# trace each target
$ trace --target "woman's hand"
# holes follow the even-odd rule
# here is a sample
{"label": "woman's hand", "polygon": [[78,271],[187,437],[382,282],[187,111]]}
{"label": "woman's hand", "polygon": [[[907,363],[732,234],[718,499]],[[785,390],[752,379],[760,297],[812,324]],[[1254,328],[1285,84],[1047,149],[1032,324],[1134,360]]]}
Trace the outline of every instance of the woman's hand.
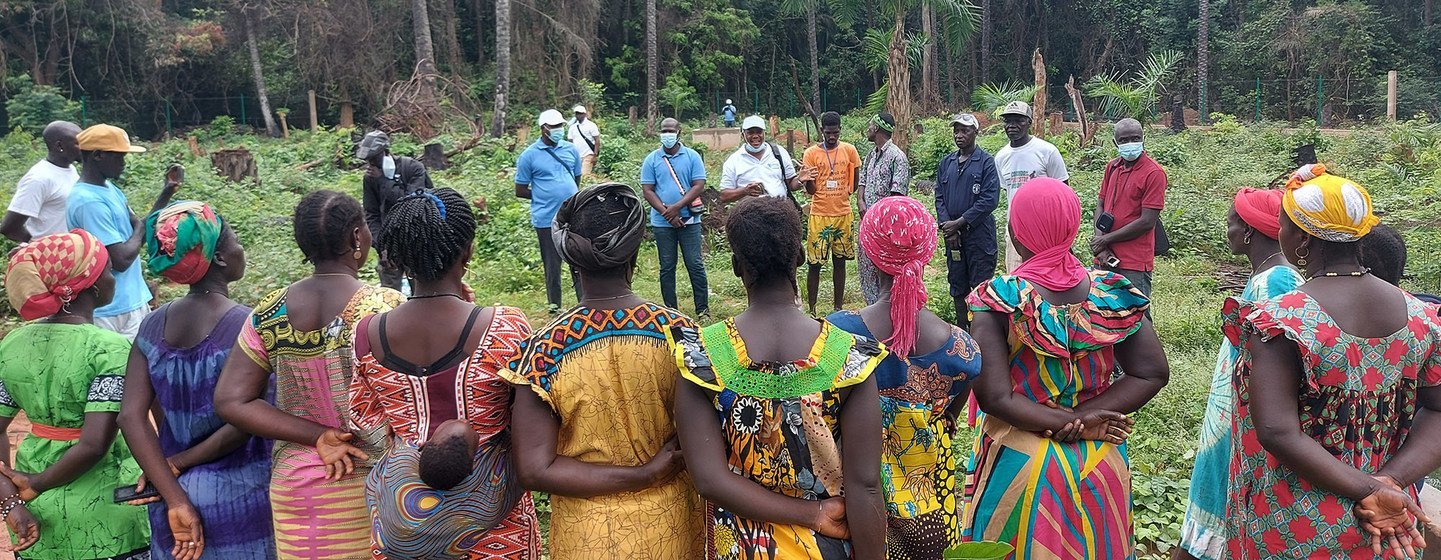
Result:
{"label": "woman's hand", "polygon": [[11,538],[11,545],[6,549],[12,552],[17,552],[27,549],[38,541],[40,534],[38,521],[28,510],[24,505],[16,505],[9,513],[5,521],[10,530],[13,534]]}
{"label": "woman's hand", "polygon": [[315,447],[326,468],[326,480],[336,481],[354,472],[354,460],[364,461],[369,459],[368,454],[356,447],[348,443],[355,438],[353,434],[334,429],[328,429],[316,440]]}
{"label": "woman's hand", "polygon": [[15,487],[21,499],[27,502],[33,501],[38,496],[40,492],[34,488],[32,481],[33,474],[20,472],[13,469],[7,464],[0,462],[0,474],[9,479]]}
{"label": "woman's hand", "polygon": [[649,474],[653,486],[666,482],[683,470],[685,465],[683,454],[679,447],[678,439],[673,435],[663,446],[644,466]]}
{"label": "woman's hand", "polygon": [[812,524],[812,529],[824,536],[840,539],[849,539],[850,533],[846,519],[844,498],[836,497],[819,501],[815,520]]}
{"label": "woman's hand", "polygon": [[1385,551],[1399,558],[1420,558],[1416,549],[1426,549],[1424,535],[1417,525],[1417,519],[1424,523],[1429,521],[1424,512],[1394,480],[1388,477],[1373,477],[1379,484],[1378,488],[1355,505],[1353,512],[1362,530],[1370,534],[1373,553],[1379,556]]}
{"label": "woman's hand", "polygon": [[1134,420],[1117,412],[1102,410],[1096,410],[1081,415],[1076,419],[1083,425],[1078,438],[1087,440],[1098,441],[1120,445],[1130,436]]}
{"label": "woman's hand", "polygon": [[199,560],[204,550],[204,541],[200,517],[191,503],[170,505],[167,511],[168,522],[175,540],[172,555],[178,560]]}
{"label": "woman's hand", "polygon": [[[125,502],[126,505],[138,506],[160,501],[160,495],[150,497],[137,499]],[[146,476],[142,473],[139,478],[135,490],[137,494],[144,491],[148,483]]]}

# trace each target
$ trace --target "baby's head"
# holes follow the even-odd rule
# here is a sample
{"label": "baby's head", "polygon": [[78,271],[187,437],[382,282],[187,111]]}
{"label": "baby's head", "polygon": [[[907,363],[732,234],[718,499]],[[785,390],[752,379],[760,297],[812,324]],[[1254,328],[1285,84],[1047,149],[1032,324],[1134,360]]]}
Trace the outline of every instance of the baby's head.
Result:
{"label": "baby's head", "polygon": [[444,422],[435,431],[430,439],[420,447],[418,473],[419,477],[423,483],[435,490],[450,490],[466,479],[474,469],[474,457],[478,444],[478,436],[466,421],[457,419]]}

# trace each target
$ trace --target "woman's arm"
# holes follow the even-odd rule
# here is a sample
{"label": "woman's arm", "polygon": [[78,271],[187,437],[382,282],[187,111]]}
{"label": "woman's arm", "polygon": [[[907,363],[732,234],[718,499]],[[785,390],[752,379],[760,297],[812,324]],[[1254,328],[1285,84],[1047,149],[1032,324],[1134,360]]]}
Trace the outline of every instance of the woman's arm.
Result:
{"label": "woman's arm", "polygon": [[1169,382],[1169,365],[1161,344],[1149,319],[1143,319],[1139,331],[1114,346],[1115,357],[1125,374],[1100,395],[1079,404],[1075,409],[1081,413],[1102,410],[1118,412],[1124,414],[1134,413],[1151,399]]}
{"label": "woman's arm", "polygon": [[1005,314],[990,311],[981,311],[974,314],[971,333],[980,348],[982,356],[982,371],[971,387],[982,410],[1017,428],[1038,433],[1060,431],[1076,418],[1073,413],[1045,406],[1014,392],[1010,376],[1010,349],[1007,335],[1009,319]]}
{"label": "woman's arm", "polygon": [[10,479],[24,500],[30,501],[43,492],[72,482],[97,465],[107,452],[117,432],[116,412],[87,412],[84,417],[79,440],[61,455],[60,459],[39,473],[27,473],[16,471],[7,466],[0,466],[0,472]]}
{"label": "woman's arm", "polygon": [[588,463],[556,454],[556,440],[559,427],[559,421],[542,399],[526,386],[517,386],[512,407],[512,425],[516,464],[521,484],[526,489],[564,496],[583,498],[642,490],[669,479],[684,467],[681,454],[673,442],[669,442],[647,463],[635,467]]}
{"label": "woman's arm", "polygon": [[316,442],[327,430],[326,426],[282,412],[266,401],[264,397],[269,381],[270,373],[267,368],[258,363],[245,352],[242,341],[237,341],[224,366],[215,390],[215,406],[217,413],[222,419],[247,433],[270,439],[276,439],[313,447]]}
{"label": "woman's arm", "polygon": [[[708,500],[744,518],[780,524],[805,526],[816,529],[823,524],[822,513],[824,502],[789,497],[771,491],[752,481],[732,472],[729,468],[720,424],[714,408],[701,388],[682,379],[677,385],[675,413],[681,447],[687,458],[686,464],[699,493]],[[838,519],[832,517],[832,523],[844,524],[844,514]]]}
{"label": "woman's arm", "polygon": [[845,509],[855,560],[884,560],[886,556],[886,516],[880,484],[880,471],[882,436],[879,397],[875,377],[871,376],[864,382],[850,390],[841,411],[839,421],[842,439],[842,463]]}
{"label": "woman's arm", "polygon": [[[133,346],[128,361],[124,392],[118,417],[118,422],[128,446],[144,474],[144,478],[157,489],[168,506],[181,507],[190,505],[189,496],[178,483],[176,475],[168,463],[161,448],[156,431],[149,421],[150,406],[154,399],[154,393],[148,370],[148,362],[138,346]],[[115,481],[121,484],[131,481]]]}
{"label": "woman's arm", "polygon": [[1418,407],[1408,434],[1397,453],[1387,462],[1377,474],[1383,476],[1389,477],[1402,486],[1411,486],[1441,466],[1441,445],[1435,445],[1441,437],[1441,386],[1431,386],[1418,388]]}
{"label": "woman's arm", "polygon": [[231,424],[226,424],[197,444],[168,458],[169,462],[182,472],[196,466],[201,465],[215,461],[229,454],[244,445],[251,436]]}

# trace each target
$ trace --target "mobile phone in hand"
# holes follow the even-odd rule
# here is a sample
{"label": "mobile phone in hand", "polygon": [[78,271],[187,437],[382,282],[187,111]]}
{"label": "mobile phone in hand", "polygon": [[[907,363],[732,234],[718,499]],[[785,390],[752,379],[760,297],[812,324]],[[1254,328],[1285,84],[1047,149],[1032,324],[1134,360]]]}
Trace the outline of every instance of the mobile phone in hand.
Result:
{"label": "mobile phone in hand", "polygon": [[175,184],[183,183],[185,174],[184,167],[178,163],[170,165],[166,172],[165,176],[168,183]]}
{"label": "mobile phone in hand", "polygon": [[1107,266],[1114,268],[1118,268],[1121,263],[1120,259],[1114,255],[1111,255],[1106,262]]}
{"label": "mobile phone in hand", "polygon": [[124,504],[131,501],[151,498],[159,496],[158,490],[152,485],[147,486],[142,492],[135,492],[135,484],[117,487],[114,491],[113,499],[116,504]]}

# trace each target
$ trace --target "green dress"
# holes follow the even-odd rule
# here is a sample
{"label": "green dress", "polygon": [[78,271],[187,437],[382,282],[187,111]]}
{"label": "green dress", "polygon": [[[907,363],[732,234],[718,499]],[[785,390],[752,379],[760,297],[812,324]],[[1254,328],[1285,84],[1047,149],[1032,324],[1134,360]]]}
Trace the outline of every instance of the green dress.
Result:
{"label": "green dress", "polygon": [[[18,328],[0,341],[0,415],[12,419],[22,409],[33,424],[66,430],[81,428],[86,412],[119,412],[130,345],[121,335],[90,325],[35,323]],[[135,483],[141,472],[122,438],[117,436],[109,449],[94,467],[69,484],[47,490],[27,506],[40,524],[40,540],[19,555],[28,560],[82,560],[123,556],[149,545],[150,532],[145,508],[113,503],[115,487]],[[59,460],[76,442],[54,432],[49,439],[31,433],[20,443],[14,467],[20,472],[39,473]]]}

